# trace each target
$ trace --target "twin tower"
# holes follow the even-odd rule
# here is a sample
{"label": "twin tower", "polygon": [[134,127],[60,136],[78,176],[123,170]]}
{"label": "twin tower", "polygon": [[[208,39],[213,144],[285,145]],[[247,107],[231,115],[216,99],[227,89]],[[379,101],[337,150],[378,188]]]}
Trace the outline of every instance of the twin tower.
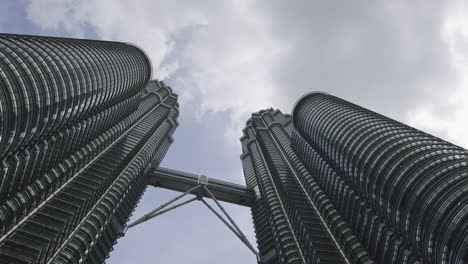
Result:
{"label": "twin tower", "polygon": [[[172,135],[177,126],[178,109],[177,96],[162,82],[151,79],[151,61],[140,48],[126,43],[4,34],[0,36],[0,263],[103,263],[118,238],[125,233],[128,219],[148,184],[179,188],[185,178],[167,170],[156,179],[152,176],[173,141]],[[313,92],[302,97],[295,105],[292,116],[273,109],[258,111],[248,120],[241,139],[243,164],[246,187],[239,187],[208,179],[204,180],[218,188],[213,196],[232,203],[244,191],[253,197],[246,205],[250,206],[256,233],[259,263],[366,263],[468,263],[468,151],[438,138],[328,94]]]}

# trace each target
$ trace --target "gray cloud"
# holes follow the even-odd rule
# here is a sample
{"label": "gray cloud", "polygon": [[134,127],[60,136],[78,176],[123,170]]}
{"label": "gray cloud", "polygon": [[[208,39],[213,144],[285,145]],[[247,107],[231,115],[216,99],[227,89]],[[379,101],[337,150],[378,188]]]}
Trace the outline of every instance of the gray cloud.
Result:
{"label": "gray cloud", "polygon": [[448,47],[441,38],[441,26],[446,4],[439,1],[418,1],[414,2],[400,1],[305,1],[293,4],[282,1],[270,1],[256,7],[269,22],[270,30],[277,41],[288,47],[282,57],[271,66],[277,91],[285,100],[282,105],[288,106],[303,93],[313,90],[323,90],[387,114],[401,120],[405,119],[406,112],[422,100],[434,100],[433,94],[450,85],[458,77],[451,67]]}
{"label": "gray cloud", "polygon": [[[165,1],[142,0],[135,3],[120,1],[35,0],[22,2],[3,2],[0,11],[0,30],[11,32],[93,38],[133,42],[144,48],[152,59],[156,77],[163,77],[180,96],[181,108],[180,126],[175,134],[175,141],[162,165],[239,183],[242,182],[239,144],[238,139],[245,121],[251,112],[267,107],[278,107],[287,113],[300,95],[313,90],[323,90],[454,141],[468,147],[466,136],[468,109],[465,102],[468,97],[467,43],[468,39],[468,10],[462,1],[265,1],[253,2],[242,0],[230,1]],[[107,263],[252,263],[254,259],[250,252],[209,211],[198,205],[181,208],[133,230],[120,240]],[[173,192],[149,188],[134,215],[139,216],[174,196]],[[248,208],[227,206],[253,241],[254,234]]]}

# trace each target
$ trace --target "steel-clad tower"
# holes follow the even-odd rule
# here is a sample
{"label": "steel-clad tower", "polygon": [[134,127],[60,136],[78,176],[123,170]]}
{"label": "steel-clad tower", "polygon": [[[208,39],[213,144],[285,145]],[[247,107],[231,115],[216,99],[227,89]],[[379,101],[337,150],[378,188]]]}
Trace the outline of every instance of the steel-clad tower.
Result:
{"label": "steel-clad tower", "polygon": [[293,112],[295,130],[292,136],[292,148],[349,225],[352,231],[377,263],[384,263],[390,260],[396,263],[468,263],[468,151],[443,140],[333,96],[322,93],[312,93],[303,97],[296,105]]}
{"label": "steel-clad tower", "polygon": [[121,234],[127,220],[145,188],[146,182],[143,176],[149,166],[159,164],[172,141],[171,135],[177,126],[178,107],[176,95],[161,82],[151,80],[151,64],[145,53],[139,48],[129,44],[114,42],[2,34],[0,38],[0,160],[1,167],[0,188],[0,263],[102,263],[116,240]]}
{"label": "steel-clad tower", "polygon": [[293,151],[291,145],[291,135],[294,130],[291,116],[282,114],[279,110],[268,109],[253,114],[244,130],[244,135],[241,139],[243,152],[242,159],[247,186],[257,190],[258,199],[252,207],[253,218],[258,241],[260,258],[262,263],[372,263],[371,259],[338,212]]}
{"label": "steel-clad tower", "polygon": [[468,151],[440,139],[328,94],[316,92],[304,96],[295,105],[292,118],[272,109],[254,113],[248,121],[241,140],[243,153],[241,157],[247,186],[256,190],[257,198],[252,207],[252,211],[261,262],[266,263],[468,263]]}

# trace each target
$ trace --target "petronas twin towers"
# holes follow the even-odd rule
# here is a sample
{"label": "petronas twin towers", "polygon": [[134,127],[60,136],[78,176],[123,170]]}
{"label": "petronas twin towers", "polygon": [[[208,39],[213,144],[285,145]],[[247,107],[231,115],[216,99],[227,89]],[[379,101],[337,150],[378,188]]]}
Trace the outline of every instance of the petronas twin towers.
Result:
{"label": "petronas twin towers", "polygon": [[[305,95],[295,105],[292,116],[273,109],[258,111],[248,120],[241,139],[243,165],[246,187],[209,179],[158,167],[173,140],[172,136],[177,126],[178,108],[177,95],[161,81],[151,80],[151,61],[140,48],[127,43],[4,34],[0,34],[0,263],[103,263],[118,238],[126,233],[128,219],[148,184],[190,193],[202,184],[205,191],[192,192],[201,200],[209,194],[212,198],[251,207],[259,253],[250,247],[261,263],[468,263],[468,151],[430,135],[328,94],[316,92]],[[248,245],[242,232],[232,231]]]}

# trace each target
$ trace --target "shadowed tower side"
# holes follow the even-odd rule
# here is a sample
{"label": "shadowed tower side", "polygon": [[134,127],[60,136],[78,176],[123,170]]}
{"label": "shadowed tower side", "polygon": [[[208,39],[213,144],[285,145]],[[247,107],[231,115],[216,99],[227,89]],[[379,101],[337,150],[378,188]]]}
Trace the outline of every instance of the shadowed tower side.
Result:
{"label": "shadowed tower side", "polygon": [[314,92],[300,99],[293,109],[293,117],[271,109],[257,112],[248,120],[241,139],[243,153],[241,157],[247,186],[256,190],[256,202],[251,206],[261,263],[454,263],[461,264],[468,261],[468,151],[438,138],[333,96],[324,93]]}
{"label": "shadowed tower side", "polygon": [[438,138],[331,95],[320,93],[312,93],[303,97],[296,105],[293,112],[295,130],[292,136],[292,148],[324,191],[376,262],[383,263],[391,259],[393,263],[468,263],[468,151]]}
{"label": "shadowed tower side", "polygon": [[151,165],[158,165],[172,141],[171,136],[177,126],[178,107],[177,96],[161,82],[151,80],[151,62],[142,50],[130,44],[116,42],[0,34],[0,166],[0,263],[102,263],[124,228],[127,220],[146,187],[145,170]]}
{"label": "shadowed tower side", "polygon": [[[255,228],[262,263],[372,263],[368,255],[354,236],[315,182],[311,178],[304,167],[292,151],[290,144],[290,137],[294,128],[290,115],[284,115],[278,110],[269,109],[254,113],[247,123],[243,137],[241,138],[243,153],[241,157],[243,164],[246,181],[248,186],[257,190],[257,200],[252,209]],[[300,180],[308,179],[306,185]],[[312,194],[306,190],[312,190]]]}

